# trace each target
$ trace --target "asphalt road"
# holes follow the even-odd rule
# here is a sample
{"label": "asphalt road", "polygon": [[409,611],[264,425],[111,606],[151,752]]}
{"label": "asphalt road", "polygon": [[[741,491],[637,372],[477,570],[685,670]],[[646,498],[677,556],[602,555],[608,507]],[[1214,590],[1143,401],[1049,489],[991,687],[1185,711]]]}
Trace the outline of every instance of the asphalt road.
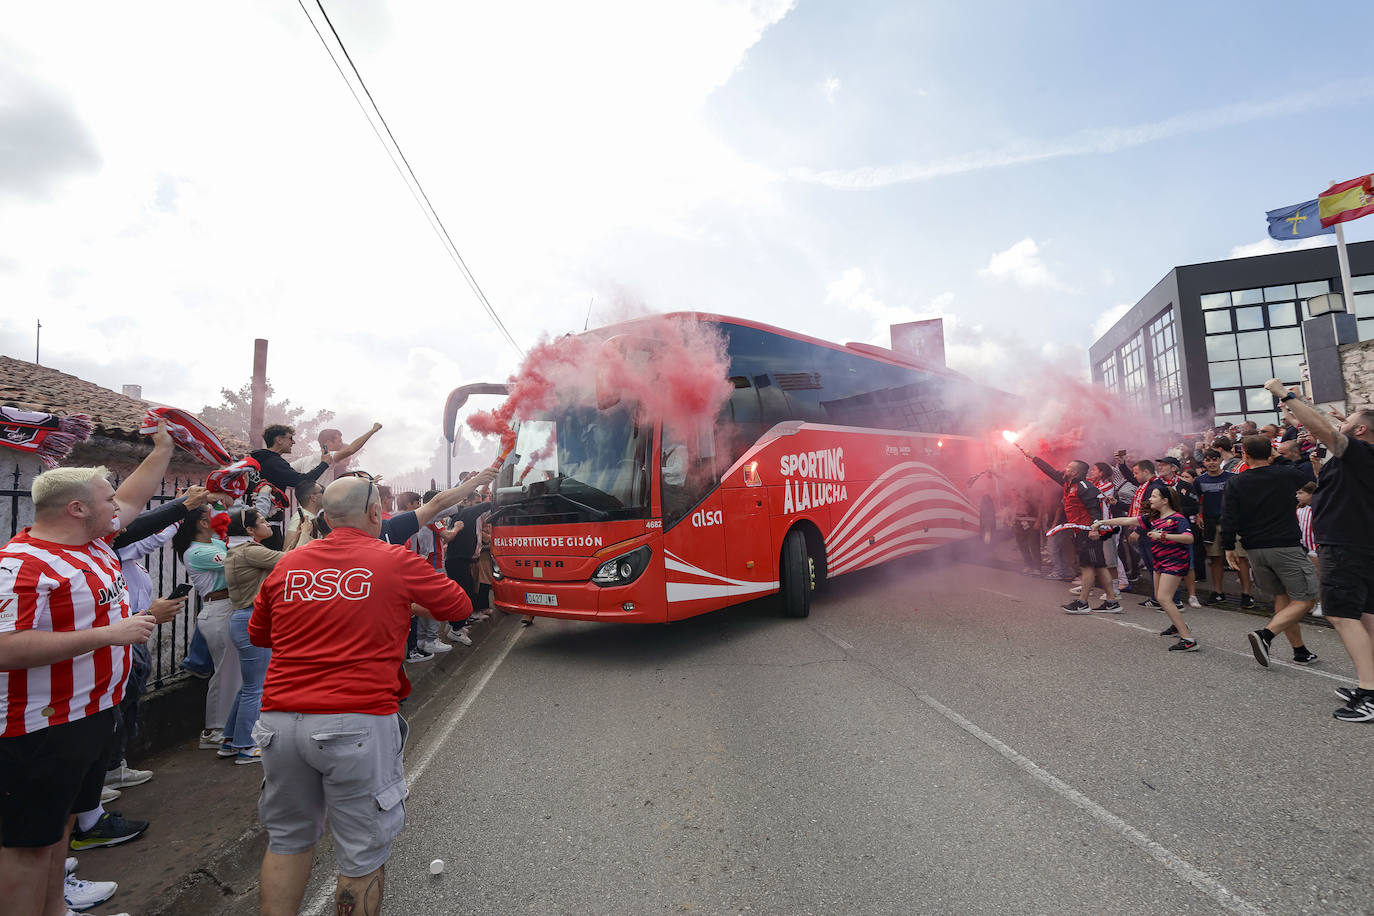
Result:
{"label": "asphalt road", "polygon": [[[758,602],[677,624],[645,627],[554,622],[502,629],[464,693],[432,708],[406,757],[412,783],[408,823],[388,867],[385,907],[391,913],[1094,913],[1374,913],[1374,820],[1368,800],[1374,727],[1336,722],[1334,687],[1352,683],[1350,664],[1331,630],[1312,628],[1307,641],[1323,660],[1313,669],[1255,664],[1243,635],[1257,620],[1231,611],[1190,611],[1200,653],[1169,653],[1157,633],[1168,621],[1129,598],[1124,616],[1071,617],[1060,612],[1064,585],[926,557],[838,579],[817,597],[809,620],[783,620],[769,602]],[[325,912],[333,865],[323,845],[304,912]],[[427,868],[437,857],[447,866],[437,878]]]}

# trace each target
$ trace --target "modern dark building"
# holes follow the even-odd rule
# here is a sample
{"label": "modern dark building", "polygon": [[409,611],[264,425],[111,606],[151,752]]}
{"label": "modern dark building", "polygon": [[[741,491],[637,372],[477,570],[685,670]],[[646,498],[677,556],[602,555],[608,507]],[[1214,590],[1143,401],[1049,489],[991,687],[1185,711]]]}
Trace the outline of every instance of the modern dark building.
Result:
{"label": "modern dark building", "polygon": [[1292,384],[1306,383],[1317,402],[1339,400],[1340,381],[1337,345],[1374,338],[1374,241],[1347,245],[1354,294],[1344,298],[1348,311],[1312,316],[1310,299],[1342,291],[1335,246],[1175,267],[1089,349],[1093,380],[1128,398],[1182,433],[1194,426],[1256,420],[1262,424],[1277,419],[1276,403],[1262,385],[1274,376]]}

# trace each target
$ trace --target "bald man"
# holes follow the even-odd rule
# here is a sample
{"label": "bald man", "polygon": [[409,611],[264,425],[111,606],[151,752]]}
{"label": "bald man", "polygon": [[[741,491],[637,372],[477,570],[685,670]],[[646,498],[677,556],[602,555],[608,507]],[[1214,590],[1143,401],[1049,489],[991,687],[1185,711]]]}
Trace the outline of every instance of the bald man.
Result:
{"label": "bald man", "polygon": [[373,480],[352,476],[332,482],[324,492],[322,510],[333,529],[328,536],[287,553],[260,588],[248,629],[253,644],[272,649],[255,738],[262,750],[265,782],[259,805],[260,818],[270,838],[261,869],[260,911],[264,914],[295,914],[299,909],[327,813],[333,836],[338,876],[334,901],[338,912],[376,912],[381,904],[385,866],[394,840],[404,826],[406,789],[401,753],[407,728],[399,713],[399,678],[407,633],[413,612],[439,620],[461,620],[471,613],[471,603],[461,587],[402,545],[382,541],[381,499]]}

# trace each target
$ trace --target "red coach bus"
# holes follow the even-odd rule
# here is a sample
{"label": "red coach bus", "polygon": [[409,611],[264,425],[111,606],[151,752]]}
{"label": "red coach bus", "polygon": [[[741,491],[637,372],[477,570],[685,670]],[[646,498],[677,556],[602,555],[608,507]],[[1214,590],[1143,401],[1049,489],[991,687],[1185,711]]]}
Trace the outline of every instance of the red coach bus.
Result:
{"label": "red coach bus", "polygon": [[[1000,409],[1010,396],[978,386],[958,373],[918,363],[888,350],[861,344],[838,345],[745,320],[697,313],[678,313],[668,319],[712,323],[726,339],[732,394],[712,423],[691,430],[636,423],[633,405],[566,408],[520,422],[514,454],[497,475],[492,526],[493,590],[496,606],[511,612],[580,620],[658,622],[677,620],[776,593],[787,616],[807,617],[812,592],[827,579],[948,543],[981,536],[990,542],[1005,503],[998,470],[1012,458],[1000,435],[987,435],[976,408]],[[605,338],[645,334],[645,325],[633,321],[589,332]]]}

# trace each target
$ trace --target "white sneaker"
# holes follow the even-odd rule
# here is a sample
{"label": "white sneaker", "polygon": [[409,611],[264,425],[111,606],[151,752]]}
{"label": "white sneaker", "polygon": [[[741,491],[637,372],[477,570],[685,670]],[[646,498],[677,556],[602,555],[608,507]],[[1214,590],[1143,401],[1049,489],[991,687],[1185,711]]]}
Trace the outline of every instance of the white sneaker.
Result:
{"label": "white sneaker", "polygon": [[437,654],[451,652],[453,647],[439,640],[435,639],[421,643],[422,647],[427,651]]}
{"label": "white sneaker", "polygon": [[1072,594],[1077,595],[1081,594],[1082,590],[1081,585],[1075,585],[1067,590]]}
{"label": "white sneaker", "polygon": [[150,780],[153,775],[153,771],[136,769],[128,766],[126,761],[121,761],[119,766],[106,772],[104,784],[108,787],[113,788],[130,787],[140,785]]}
{"label": "white sneaker", "polygon": [[1316,602],[1311,612],[1311,616],[1320,617],[1324,616],[1323,608],[1321,602]]}
{"label": "white sneaker", "polygon": [[100,800],[102,805],[110,803],[120,797],[121,794],[118,790],[107,786],[102,787]]}
{"label": "white sneaker", "polygon": [[1201,604],[1199,600],[1195,595],[1189,596],[1187,603],[1189,607],[1196,608],[1200,608]]}
{"label": "white sneaker", "polygon": [[449,634],[449,639],[453,642],[462,644],[466,646],[472,646],[472,641],[468,633],[467,627],[463,627]]}
{"label": "white sneaker", "polygon": [[118,887],[117,883],[112,881],[103,882],[87,881],[68,875],[64,882],[64,896],[67,906],[73,910],[83,910],[108,900],[114,895]]}
{"label": "white sneaker", "polygon": [[218,749],[223,742],[223,729],[205,729],[200,733],[199,744],[199,749]]}
{"label": "white sneaker", "polygon": [[64,865],[65,867],[65,874],[70,875],[74,873],[78,865],[78,861],[76,857],[66,857]]}

